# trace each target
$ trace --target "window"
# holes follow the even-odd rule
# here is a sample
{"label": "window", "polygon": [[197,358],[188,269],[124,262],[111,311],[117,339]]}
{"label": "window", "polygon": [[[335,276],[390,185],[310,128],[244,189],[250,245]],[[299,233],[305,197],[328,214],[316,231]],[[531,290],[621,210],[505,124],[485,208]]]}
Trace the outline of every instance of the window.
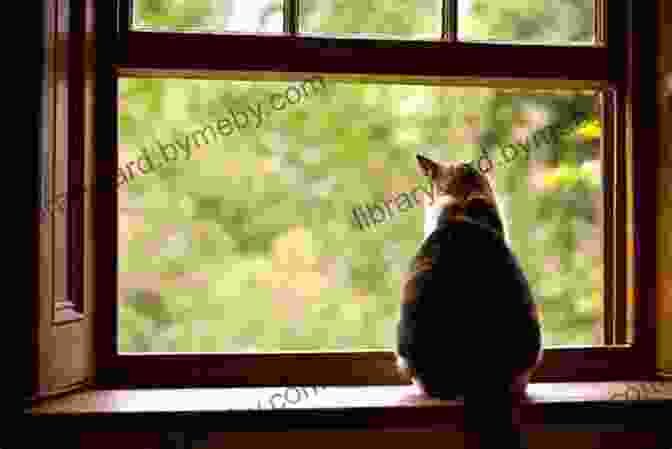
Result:
{"label": "window", "polygon": [[77,120],[81,118],[74,105],[81,103],[79,87],[81,82],[79,65],[81,49],[74,42],[63,37],[77,32],[81,19],[68,0],[62,0],[59,10],[53,9],[48,19],[50,25],[55,31],[51,36],[48,58],[55,68],[50,74],[51,102],[48,109],[48,122],[59,121],[59,125],[50,128],[46,137],[53,151],[43,153],[41,159],[43,178],[43,206],[40,221],[45,233],[49,236],[50,243],[44,250],[58,262],[53,267],[53,272],[47,275],[51,278],[49,293],[54,298],[52,314],[53,324],[60,324],[83,319],[83,298],[80,283],[81,279],[82,255],[77,253],[81,246],[81,198],[71,194],[82,184],[81,142],[77,141]]}
{"label": "window", "polygon": [[91,83],[91,56],[90,35],[92,31],[91,8],[85,8],[73,0],[60,0],[40,4],[44,32],[42,42],[41,102],[38,109],[39,141],[37,149],[39,197],[34,238],[38,248],[36,269],[33,278],[38,279],[33,320],[33,357],[37,362],[31,375],[31,395],[36,397],[68,390],[93,376],[91,357],[93,345],[92,330],[92,286],[86,279],[93,269],[90,219],[91,215],[91,202],[83,188],[91,177],[92,161],[85,156],[92,146]]}
{"label": "window", "polygon": [[[633,46],[624,5],[600,1],[562,2],[541,1],[520,11],[496,1],[405,1],[402,8],[375,1],[183,2],[138,0],[97,7],[97,33],[113,30],[106,14],[116,13],[115,38],[97,48],[95,188],[91,188],[95,239],[96,381],[101,386],[272,385],[293,384],[400,384],[394,364],[393,347],[399,276],[421,234],[420,208],[400,212],[371,230],[356,230],[351,221],[352,207],[411,190],[417,183],[412,155],[422,153],[440,158],[477,158],[484,147],[495,159],[497,149],[553,124],[564,129],[578,111],[589,119],[555,143],[535,146],[531,155],[496,169],[510,223],[511,240],[532,277],[551,344],[533,381],[601,380],[649,376],[653,372],[651,300],[642,293],[646,280],[633,253],[635,235],[640,239],[639,252],[652,250],[636,214],[652,213],[645,201],[634,207],[647,188],[636,162],[638,131],[631,116],[636,87],[628,63]],[[236,111],[264,104],[268,116],[246,127],[236,123]],[[290,96],[311,80],[324,80],[325,92]],[[189,158],[179,156],[187,138],[194,142]],[[169,143],[177,150],[172,161],[165,156]],[[273,98],[288,102],[283,110],[274,108]],[[539,241],[544,251],[534,251],[529,236]],[[166,166],[148,171],[153,161]]]}
{"label": "window", "polygon": [[[243,352],[388,350],[395,347],[400,285],[404,270],[422,238],[421,186],[425,184],[416,174],[416,152],[442,159],[480,160],[482,147],[489,152],[511,241],[534,286],[545,315],[563,317],[545,320],[546,345],[601,345],[603,287],[601,145],[590,121],[600,109],[599,94],[588,92],[535,94],[477,87],[327,82],[319,79],[303,82],[149,79],[120,79],[119,208],[119,350],[124,353],[161,352]],[[148,95],[161,99],[152,111],[145,108]],[[577,108],[586,125],[576,124],[570,108]],[[505,145],[528,140],[529,147]],[[558,123],[565,134],[550,130]],[[182,131],[173,137],[171,126]],[[478,163],[488,169],[487,158]]]}

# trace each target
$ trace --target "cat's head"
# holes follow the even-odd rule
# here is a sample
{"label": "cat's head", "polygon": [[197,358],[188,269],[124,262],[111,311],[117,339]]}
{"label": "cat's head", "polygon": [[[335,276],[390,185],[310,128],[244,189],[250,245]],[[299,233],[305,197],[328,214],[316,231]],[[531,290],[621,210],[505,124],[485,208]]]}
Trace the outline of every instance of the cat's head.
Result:
{"label": "cat's head", "polygon": [[430,190],[424,196],[425,218],[425,235],[429,235],[437,226],[439,217],[443,213],[458,216],[482,217],[490,225],[499,232],[504,233],[502,222],[497,206],[497,202],[492,179],[475,168],[472,162],[458,161],[445,162],[441,161],[434,161],[421,155],[417,155],[418,166],[421,174],[427,177],[430,184]]}

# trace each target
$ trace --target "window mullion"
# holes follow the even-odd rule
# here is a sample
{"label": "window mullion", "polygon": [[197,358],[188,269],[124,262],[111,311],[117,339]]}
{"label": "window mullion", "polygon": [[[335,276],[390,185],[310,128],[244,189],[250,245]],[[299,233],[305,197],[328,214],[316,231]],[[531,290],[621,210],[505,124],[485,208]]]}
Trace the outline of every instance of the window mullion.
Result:
{"label": "window mullion", "polygon": [[133,0],[117,0],[117,7],[118,9],[117,14],[116,31],[118,36],[122,36],[131,30],[133,22]]}
{"label": "window mullion", "polygon": [[446,40],[449,42],[457,42],[458,22],[458,17],[457,13],[458,9],[458,0],[442,0],[442,32],[441,36],[442,40]]}
{"label": "window mullion", "polygon": [[125,57],[128,52],[128,36],[132,29],[134,16],[133,9],[133,0],[116,0],[114,12],[115,16],[114,27],[114,31],[113,29],[115,44],[114,42],[116,53],[121,57]]}
{"label": "window mullion", "polygon": [[613,190],[613,202],[614,208],[612,219],[614,223],[612,244],[614,261],[612,269],[614,280],[614,344],[620,344],[630,343],[627,340],[627,319],[628,307],[626,294],[629,287],[629,276],[627,260],[628,229],[627,224],[628,210],[628,200],[627,181],[628,171],[627,150],[625,142],[625,130],[627,125],[624,108],[625,100],[620,93],[616,98],[616,110],[609,123],[612,127],[615,143],[611,149],[613,156],[613,170],[614,176],[612,182]]}
{"label": "window mullion", "polygon": [[615,324],[616,296],[614,278],[614,246],[615,241],[613,221],[614,217],[614,201],[613,176],[615,139],[611,120],[615,118],[615,97],[613,92],[604,92],[601,96],[601,121],[603,128],[600,150],[600,155],[602,171],[603,195],[603,214],[601,218],[601,226],[603,235],[602,242],[602,252],[604,261],[603,282],[603,344],[610,345],[615,344]]}
{"label": "window mullion", "polygon": [[298,31],[299,14],[298,5],[299,0],[283,0],[283,30],[284,32],[292,35],[296,35]]}
{"label": "window mullion", "polygon": [[[613,69],[612,55],[606,48],[592,47],[560,47],[501,45],[456,42],[451,45],[435,41],[407,43],[400,41],[316,38],[291,35],[278,36],[256,35],[219,35],[137,32],[128,33],[128,43],[113,55],[117,70],[126,73],[135,70],[154,71],[158,74],[163,71],[174,76],[192,76],[194,72],[202,72],[208,78],[219,71],[274,72],[286,72],[291,65],[291,72],[335,74],[340,73],[409,76],[437,76],[445,78],[483,80],[487,79],[562,80],[616,82],[619,73]],[[214,59],[209,56],[221,50],[222,46],[238,49],[232,57]],[[171,52],[164,52],[164,48],[172,48]]]}
{"label": "window mullion", "polygon": [[593,30],[594,36],[594,43],[597,44],[607,45],[607,37],[606,26],[607,22],[606,7],[606,0],[594,0]]}

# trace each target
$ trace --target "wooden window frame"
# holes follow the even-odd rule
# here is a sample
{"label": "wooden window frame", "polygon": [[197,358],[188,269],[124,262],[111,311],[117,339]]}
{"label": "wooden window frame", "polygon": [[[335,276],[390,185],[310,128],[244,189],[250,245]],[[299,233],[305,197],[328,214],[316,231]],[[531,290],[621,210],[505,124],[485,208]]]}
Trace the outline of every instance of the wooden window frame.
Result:
{"label": "wooden window frame", "polygon": [[55,31],[51,35],[50,56],[53,60],[55,70],[50,73],[52,90],[49,111],[49,122],[58,124],[49,128],[49,142],[53,151],[49,152],[45,161],[48,188],[47,202],[42,221],[51,240],[48,250],[54,261],[50,275],[51,294],[53,298],[52,319],[55,326],[83,319],[84,306],[81,285],[82,248],[81,239],[81,202],[72,193],[76,188],[77,182],[82,183],[82,150],[80,128],[77,106],[82,104],[81,69],[78,65],[81,61],[81,48],[71,36],[79,34],[77,27],[81,25],[81,17],[70,0],[57,0],[49,19]]}
{"label": "wooden window frame", "polygon": [[52,0],[39,3],[43,21],[42,49],[43,55],[41,100],[38,127],[41,138],[37,146],[39,192],[36,205],[34,234],[37,245],[35,273],[38,280],[31,319],[34,342],[31,357],[35,360],[30,375],[30,397],[34,399],[75,389],[93,378],[93,306],[91,285],[86,285],[87,277],[91,279],[93,246],[84,242],[91,237],[91,201],[81,189],[91,177],[91,160],[86,164],[86,153],[92,151],[93,123],[92,107],[93,53],[92,41],[94,8],[79,0]]}
{"label": "wooden window frame", "polygon": [[[609,164],[612,188],[606,189],[605,216],[615,217],[603,236],[614,243],[604,260],[613,262],[606,277],[604,293],[614,292],[605,303],[605,339],[619,345],[546,349],[543,364],[533,377],[532,382],[602,381],[623,379],[656,380],[656,326],[662,323],[656,316],[656,179],[650,175],[657,154],[635,148],[658,148],[658,135],[647,132],[642,110],[656,106],[655,61],[644,58],[642,47],[656,41],[647,31],[654,26],[656,7],[596,0],[596,18],[603,11],[605,20],[596,20],[595,33],[604,44],[574,47],[453,42],[455,27],[439,42],[338,39],[278,34],[196,34],[129,32],[129,17],[119,11],[127,11],[128,0],[78,0],[86,6],[86,31],[95,30],[95,108],[92,93],[82,88],[86,119],[83,136],[84,180],[99,179],[79,213],[82,221],[83,289],[84,319],[93,318],[93,324],[85,327],[94,345],[80,351],[88,356],[95,353],[81,378],[103,388],[154,387],[320,385],[395,385],[404,383],[396,371],[392,351],[280,354],[117,354],[117,197],[112,187],[117,174],[117,77],[156,77],[293,80],[319,73],[326,79],[390,82],[412,79],[427,83],[535,88],[606,88],[609,93],[608,112],[614,120],[605,122],[604,144],[615,149],[604,165]],[[634,342],[625,342],[625,292],[634,295]],[[632,220],[633,234],[627,234],[626,220]],[[444,9],[454,8],[454,0],[445,0]],[[236,48],[236,53],[222,53],[222,48]],[[296,0],[290,0],[288,9],[296,10]],[[635,257],[627,257],[629,247],[633,249]],[[156,49],[171,48],[170,54]],[[498,63],[503,54],[506,63]]]}

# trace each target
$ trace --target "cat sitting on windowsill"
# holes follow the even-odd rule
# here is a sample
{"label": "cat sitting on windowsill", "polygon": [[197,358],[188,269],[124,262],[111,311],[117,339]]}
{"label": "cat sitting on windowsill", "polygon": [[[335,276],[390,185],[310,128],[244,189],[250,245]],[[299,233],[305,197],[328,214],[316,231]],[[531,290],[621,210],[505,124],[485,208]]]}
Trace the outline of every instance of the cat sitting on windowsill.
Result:
{"label": "cat sitting on windowsill", "polygon": [[[432,193],[425,198],[425,238],[412,261],[402,286],[401,316],[398,325],[397,359],[400,372],[415,384],[419,391],[427,396],[440,399],[465,399],[465,423],[478,424],[478,432],[504,444],[505,434],[519,440],[519,431],[512,424],[512,406],[525,397],[530,375],[541,362],[543,351],[541,326],[528,281],[505,238],[505,231],[490,179],[465,162],[442,163],[417,155],[420,172],[431,180]],[[493,431],[501,426],[504,433]]]}

